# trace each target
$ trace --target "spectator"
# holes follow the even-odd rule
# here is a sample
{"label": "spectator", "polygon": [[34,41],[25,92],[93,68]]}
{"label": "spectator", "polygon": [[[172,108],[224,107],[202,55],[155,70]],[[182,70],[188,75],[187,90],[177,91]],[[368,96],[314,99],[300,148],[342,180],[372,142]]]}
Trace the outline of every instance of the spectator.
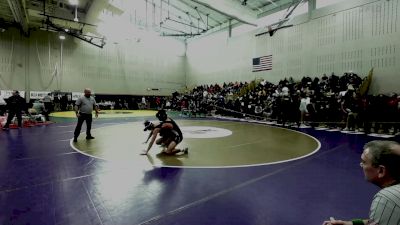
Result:
{"label": "spectator", "polygon": [[32,116],[36,119],[34,120],[42,121],[42,115],[44,115],[44,119],[47,121],[49,121],[49,115],[45,109],[44,105],[41,100],[36,100],[33,102],[32,109],[28,110],[31,115]]}
{"label": "spectator", "polygon": [[360,219],[349,221],[335,220],[325,221],[323,225],[396,225],[400,224],[400,147],[399,143],[388,141],[371,141],[364,146],[364,151],[361,156],[361,161],[360,165],[362,168],[364,173],[365,179],[381,188],[381,189],[374,197],[370,208],[369,219]]}
{"label": "spectator", "polygon": [[307,105],[310,104],[310,99],[307,95],[306,97],[306,93],[302,93],[301,96],[300,104],[299,108],[301,115],[300,121],[301,125],[305,125],[304,123],[306,114],[308,114]]}
{"label": "spectator", "polygon": [[68,102],[68,98],[67,94],[65,94],[61,97],[60,101],[61,111],[65,111],[67,110]]}
{"label": "spectator", "polygon": [[261,104],[259,103],[261,102],[258,102],[255,107],[254,112],[254,113],[256,117],[256,119],[260,119],[261,115],[262,117],[263,112],[263,108]]}
{"label": "spectator", "polygon": [[21,115],[23,110],[26,110],[26,102],[24,98],[23,98],[19,95],[19,91],[15,90],[14,92],[13,90],[12,96],[7,99],[8,115],[7,121],[4,127],[3,126],[3,130],[8,130],[11,122],[15,115],[17,117],[18,123],[18,127],[21,128],[22,126],[22,115]]}
{"label": "spectator", "polygon": [[171,103],[168,99],[165,104],[165,107],[166,109],[170,109],[171,105]]}
{"label": "spectator", "polygon": [[52,111],[52,104],[51,93],[47,93],[49,94],[43,97],[43,101],[47,115],[48,114]]}
{"label": "spectator", "polygon": [[60,109],[60,99],[58,94],[56,94],[53,99],[54,106],[53,110],[56,111],[60,111],[61,107]]}
{"label": "spectator", "polygon": [[318,125],[317,121],[318,115],[317,109],[315,101],[315,99],[310,99],[310,103],[306,105],[307,111],[309,115],[310,126],[313,128],[314,128]]}
{"label": "spectator", "polygon": [[144,96],[143,95],[141,102],[141,109],[146,109],[147,107],[146,97]]}
{"label": "spectator", "polygon": [[45,108],[43,102],[40,100],[35,100],[33,103],[32,108],[36,114],[41,114],[45,113]]}
{"label": "spectator", "polygon": [[6,110],[6,102],[1,94],[1,91],[0,94],[0,116],[3,116]]}
{"label": "spectator", "polygon": [[346,121],[346,127],[343,129],[346,131],[351,130],[349,131],[354,131],[355,129],[355,125],[357,124],[358,108],[358,100],[353,88],[349,85],[350,86],[347,92],[346,92],[341,105],[342,106],[342,110],[344,121]]}
{"label": "spectator", "polygon": [[303,111],[303,122],[308,110],[309,101],[306,97],[302,102],[300,96],[314,98],[313,107],[316,113],[313,120],[328,125],[330,129],[344,128],[346,123],[347,130],[354,131],[361,128],[365,132],[369,132],[371,125],[375,125],[375,131],[381,128],[384,133],[392,132],[392,134],[398,134],[398,123],[389,123],[400,120],[400,109],[394,109],[397,101],[393,98],[383,97],[373,97],[361,95],[357,92],[362,80],[357,74],[350,72],[338,77],[333,73],[329,77],[325,74],[320,78],[303,77],[301,81],[296,82],[291,78],[281,80],[277,86],[262,79],[259,83],[255,81],[249,82],[235,82],[225,83],[221,86],[217,84],[196,86],[192,91],[186,90],[182,96],[175,91],[170,101],[170,108],[179,111],[187,110],[193,100],[193,107],[199,112],[204,110],[210,112],[218,109],[214,113],[237,117],[251,116],[255,114],[255,108],[260,102],[263,109],[262,115],[267,115],[269,119],[281,122],[296,122],[300,127],[301,113]]}
{"label": "spectator", "polygon": [[399,119],[398,107],[399,103],[398,97],[396,93],[392,93],[392,94],[388,100],[388,113],[387,111],[389,123],[393,130],[392,134],[396,134],[398,129],[399,123],[398,125]]}

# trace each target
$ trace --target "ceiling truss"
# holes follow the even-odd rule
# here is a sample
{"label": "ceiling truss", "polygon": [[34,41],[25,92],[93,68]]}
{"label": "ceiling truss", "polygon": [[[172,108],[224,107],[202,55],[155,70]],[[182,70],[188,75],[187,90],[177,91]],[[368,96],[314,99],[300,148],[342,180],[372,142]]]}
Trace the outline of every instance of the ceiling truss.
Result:
{"label": "ceiling truss", "polygon": [[[76,8],[66,0],[0,0],[0,28],[6,28],[12,26],[18,27],[22,33],[28,36],[31,29],[38,29],[61,32],[101,48],[105,45],[105,37],[96,31],[96,27],[101,20],[97,17],[104,11],[110,10],[112,16],[119,16],[125,12],[126,8],[115,6],[116,2],[138,2],[142,1],[146,11],[145,15],[141,15],[139,19],[136,18],[136,11],[130,16],[135,18],[133,24],[142,29],[151,29],[163,36],[170,36],[181,37],[185,39],[216,31],[241,24],[256,26],[255,21],[259,18],[281,10],[287,9],[287,15],[280,21],[267,27],[267,31],[257,35],[274,34],[277,30],[291,26],[286,24],[287,20],[300,3],[309,0],[190,0],[79,0],[79,4]],[[73,21],[75,9],[78,14],[79,21]],[[119,12],[114,14],[114,8]]]}

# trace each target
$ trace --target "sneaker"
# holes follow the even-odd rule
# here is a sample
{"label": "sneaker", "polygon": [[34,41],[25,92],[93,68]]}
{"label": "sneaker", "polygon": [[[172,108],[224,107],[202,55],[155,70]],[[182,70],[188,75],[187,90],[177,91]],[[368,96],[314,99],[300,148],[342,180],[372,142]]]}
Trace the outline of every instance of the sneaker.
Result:
{"label": "sneaker", "polygon": [[301,124],[301,125],[297,127],[299,128],[310,128],[310,126],[306,124]]}
{"label": "sneaker", "polygon": [[87,136],[86,139],[88,140],[95,139],[95,137],[91,136]]}

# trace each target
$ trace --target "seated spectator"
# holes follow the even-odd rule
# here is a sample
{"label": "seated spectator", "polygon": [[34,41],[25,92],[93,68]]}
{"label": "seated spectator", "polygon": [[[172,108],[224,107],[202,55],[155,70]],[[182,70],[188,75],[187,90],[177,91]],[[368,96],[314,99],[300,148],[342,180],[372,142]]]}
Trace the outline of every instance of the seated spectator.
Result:
{"label": "seated spectator", "polygon": [[257,103],[254,109],[254,113],[256,117],[257,120],[259,118],[262,117],[263,109],[260,103]]}
{"label": "seated spectator", "polygon": [[[326,124],[331,128],[337,128],[339,124],[348,121],[347,125],[347,129],[352,129],[359,128],[366,124],[363,120],[367,118],[364,115],[357,120],[356,111],[362,104],[357,101],[357,98],[353,99],[344,96],[350,91],[355,93],[360,84],[362,79],[352,72],[348,72],[341,76],[337,76],[333,73],[329,77],[324,74],[321,78],[317,77],[305,77],[300,81],[296,82],[291,78],[286,78],[281,80],[277,86],[264,80],[247,82],[232,82],[221,85],[216,84],[208,85],[201,85],[194,87],[192,91],[186,90],[183,96],[176,92],[173,95],[171,101],[171,108],[179,111],[191,108],[190,101],[193,100],[198,111],[203,110],[210,112],[217,109],[216,113],[239,117],[256,115],[256,108],[259,101],[263,109],[261,115],[269,116],[271,120],[277,120],[283,123],[287,122],[291,123],[296,122],[299,126],[300,120],[304,123],[307,112],[307,106],[310,101],[308,97],[316,99],[313,107],[318,113],[314,119],[322,122]],[[307,95],[302,94],[303,99],[300,98],[301,92]],[[353,109],[349,116],[349,110]],[[340,102],[344,108],[342,113],[342,108]]]}
{"label": "seated spectator", "polygon": [[38,100],[35,100],[31,109],[28,109],[29,114],[34,118],[34,120],[38,121],[42,121],[42,115],[43,115],[45,120],[48,121],[49,121],[49,114],[48,114],[42,101]]}
{"label": "seated spectator", "polygon": [[43,114],[45,111],[45,107],[42,101],[38,100],[35,100],[32,106],[32,108],[36,114]]}

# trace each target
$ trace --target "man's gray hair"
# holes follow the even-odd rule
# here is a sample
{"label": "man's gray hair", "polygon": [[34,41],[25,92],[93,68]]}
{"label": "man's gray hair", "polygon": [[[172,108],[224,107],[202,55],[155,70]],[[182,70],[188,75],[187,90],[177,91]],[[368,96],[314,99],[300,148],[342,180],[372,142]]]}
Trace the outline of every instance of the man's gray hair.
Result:
{"label": "man's gray hair", "polygon": [[398,182],[400,181],[400,144],[394,141],[386,141],[376,140],[366,143],[363,149],[369,149],[369,154],[371,158],[372,164],[373,166],[377,166],[382,165],[386,167],[389,174],[393,178]]}

